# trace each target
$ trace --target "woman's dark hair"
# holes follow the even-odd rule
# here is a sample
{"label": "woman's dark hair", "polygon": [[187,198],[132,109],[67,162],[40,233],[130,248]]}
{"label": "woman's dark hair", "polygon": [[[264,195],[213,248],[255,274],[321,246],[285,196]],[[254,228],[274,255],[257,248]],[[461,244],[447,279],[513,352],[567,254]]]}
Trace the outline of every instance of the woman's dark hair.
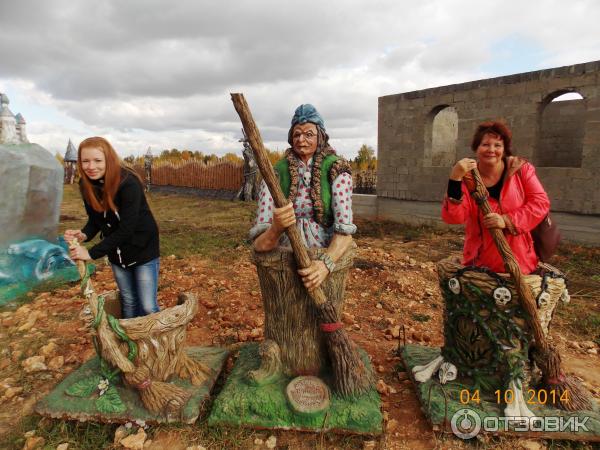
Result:
{"label": "woman's dark hair", "polygon": [[474,134],[471,145],[472,150],[475,152],[486,134],[492,135],[502,140],[504,145],[504,156],[511,156],[512,154],[511,149],[512,133],[508,126],[501,122],[497,121],[489,121],[479,124]]}

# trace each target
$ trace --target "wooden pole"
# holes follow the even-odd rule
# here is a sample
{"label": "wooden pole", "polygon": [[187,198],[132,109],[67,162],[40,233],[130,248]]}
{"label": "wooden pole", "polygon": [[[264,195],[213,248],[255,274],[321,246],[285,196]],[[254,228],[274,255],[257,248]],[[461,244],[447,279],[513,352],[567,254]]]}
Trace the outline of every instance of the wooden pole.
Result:
{"label": "wooden pole", "polygon": [[[490,228],[489,231],[503,260],[506,271],[513,277],[515,285],[521,304],[526,312],[526,320],[532,330],[537,350],[536,361],[542,371],[545,383],[552,389],[556,389],[561,394],[555,396],[561,398],[557,405],[564,409],[572,411],[576,410],[591,409],[590,394],[577,381],[570,377],[566,377],[561,368],[561,362],[559,353],[547,340],[537,315],[537,307],[532,291],[525,281],[519,266],[506,239],[502,230],[497,228]],[[488,200],[489,194],[477,169],[471,170],[471,176],[465,176],[463,179],[468,189],[484,216],[493,212]]]}

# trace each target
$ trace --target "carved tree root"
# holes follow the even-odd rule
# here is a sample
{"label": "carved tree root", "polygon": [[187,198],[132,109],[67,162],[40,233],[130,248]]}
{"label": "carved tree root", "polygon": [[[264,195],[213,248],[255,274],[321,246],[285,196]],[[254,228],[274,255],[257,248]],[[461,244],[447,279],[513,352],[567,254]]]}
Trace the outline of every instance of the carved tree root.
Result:
{"label": "carved tree root", "polygon": [[179,358],[174,372],[182,379],[190,379],[191,383],[195,386],[201,385],[205,381],[214,374],[214,370],[200,362],[190,358],[187,354],[183,353]]}
{"label": "carved tree root", "polygon": [[267,339],[262,342],[259,346],[259,351],[261,362],[260,368],[248,372],[247,376],[249,380],[259,385],[268,384],[273,381],[282,373],[281,354],[280,348],[275,341]]}

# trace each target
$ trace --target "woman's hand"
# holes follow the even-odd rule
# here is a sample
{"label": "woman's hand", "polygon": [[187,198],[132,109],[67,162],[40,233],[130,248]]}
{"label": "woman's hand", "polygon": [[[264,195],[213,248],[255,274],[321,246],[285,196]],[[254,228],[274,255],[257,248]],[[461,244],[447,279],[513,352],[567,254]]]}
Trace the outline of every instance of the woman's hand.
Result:
{"label": "woman's hand", "polygon": [[82,242],[86,240],[87,236],[82,232],[83,231],[70,229],[65,231],[64,236],[65,241],[70,244],[75,238],[79,241],[77,242]]}
{"label": "woman's hand", "polygon": [[506,224],[503,217],[496,213],[490,213],[483,217],[482,223],[485,228],[490,229],[496,228],[498,229],[502,229],[506,228]]}
{"label": "woman's hand", "polygon": [[472,158],[463,158],[456,163],[451,170],[449,178],[456,181],[461,181],[466,174],[477,167],[477,161]]}
{"label": "woman's hand", "polygon": [[272,226],[279,235],[283,233],[288,227],[294,225],[296,221],[295,213],[291,202],[285,206],[280,208],[275,208],[273,214],[273,219]]}
{"label": "woman's hand", "polygon": [[322,284],[322,283],[326,278],[329,272],[323,261],[317,260],[313,260],[311,264],[308,268],[303,269],[299,269],[298,272],[301,275],[304,286],[309,290],[313,290]]}
{"label": "woman's hand", "polygon": [[91,260],[91,258],[88,251],[85,247],[79,245],[74,247],[70,248],[70,255],[71,259],[76,260],[74,261],[80,260],[84,261]]}

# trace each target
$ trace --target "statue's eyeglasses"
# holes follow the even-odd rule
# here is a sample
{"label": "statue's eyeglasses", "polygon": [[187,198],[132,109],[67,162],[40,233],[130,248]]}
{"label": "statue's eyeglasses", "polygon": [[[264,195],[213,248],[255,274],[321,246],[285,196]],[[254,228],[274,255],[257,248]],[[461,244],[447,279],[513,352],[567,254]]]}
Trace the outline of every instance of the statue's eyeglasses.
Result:
{"label": "statue's eyeglasses", "polygon": [[317,136],[317,134],[312,131],[302,132],[298,131],[293,133],[292,138],[294,140],[298,140],[303,135],[305,139],[310,141],[314,140]]}

